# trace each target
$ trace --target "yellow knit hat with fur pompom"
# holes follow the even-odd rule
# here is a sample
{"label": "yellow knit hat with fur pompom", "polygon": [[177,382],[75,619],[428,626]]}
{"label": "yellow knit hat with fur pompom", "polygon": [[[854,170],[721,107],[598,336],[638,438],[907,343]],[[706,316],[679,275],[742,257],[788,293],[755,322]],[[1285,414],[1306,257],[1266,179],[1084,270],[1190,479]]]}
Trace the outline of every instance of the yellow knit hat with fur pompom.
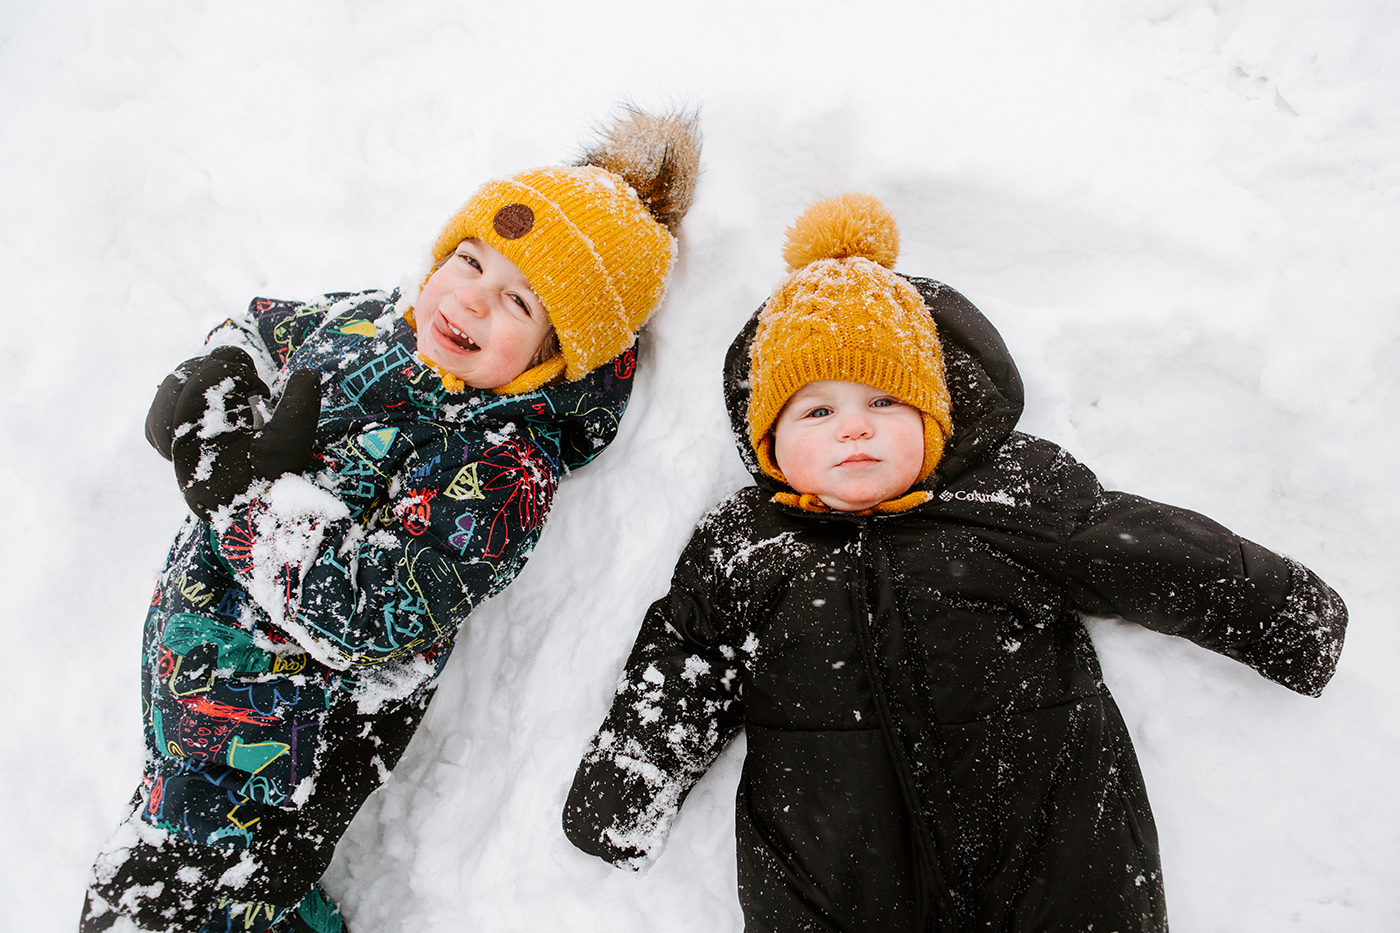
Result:
{"label": "yellow knit hat with fur pompom", "polygon": [[945,441],[952,434],[951,399],[946,384],[940,341],[930,312],[914,286],[890,270],[899,252],[899,233],[893,217],[878,199],[868,194],[850,193],[813,203],[788,230],[784,255],[790,275],[780,283],[760,313],[750,358],[749,438],[763,472],[786,483],[771,454],[771,428],[788,400],[806,383],[824,380],[850,381],[875,387],[920,410],[924,423],[924,462],[917,481],[926,480],[940,461]]}
{"label": "yellow knit hat with fur pompom", "polygon": [[677,251],[673,231],[690,205],[699,164],[700,143],[695,114],[682,112],[657,116],[629,107],[625,116],[614,123],[579,165],[538,168],[486,183],[447,222],[431,249],[434,263],[441,264],[465,238],[476,238],[499,251],[520,269],[543,304],[557,336],[561,352],[493,391],[504,395],[528,392],[560,377],[576,381],[633,345],[636,333],[662,298]]}

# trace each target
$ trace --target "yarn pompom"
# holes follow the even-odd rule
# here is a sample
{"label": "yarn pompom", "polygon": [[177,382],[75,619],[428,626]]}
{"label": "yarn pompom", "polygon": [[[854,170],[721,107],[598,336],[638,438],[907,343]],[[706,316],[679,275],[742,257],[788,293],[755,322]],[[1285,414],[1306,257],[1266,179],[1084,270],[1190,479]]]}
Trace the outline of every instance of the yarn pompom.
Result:
{"label": "yarn pompom", "polygon": [[891,270],[899,253],[899,231],[893,216],[877,197],[868,194],[852,192],[817,201],[801,214],[788,229],[783,255],[789,271],[794,271],[817,260],[862,257]]}
{"label": "yarn pompom", "polygon": [[655,219],[673,233],[690,206],[698,174],[701,146],[697,111],[684,109],[655,116],[627,103],[622,116],[600,131],[598,141],[586,151],[576,164],[599,167],[622,177],[635,192]]}

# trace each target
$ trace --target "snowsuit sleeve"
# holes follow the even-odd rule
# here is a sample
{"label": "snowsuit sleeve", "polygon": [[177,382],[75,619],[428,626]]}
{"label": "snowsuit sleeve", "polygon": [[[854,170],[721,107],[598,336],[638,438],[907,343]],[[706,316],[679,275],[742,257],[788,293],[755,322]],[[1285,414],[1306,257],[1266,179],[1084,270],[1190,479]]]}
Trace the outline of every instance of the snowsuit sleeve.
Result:
{"label": "snowsuit sleeve", "polygon": [[618,684],[612,708],[584,754],[568,796],[563,815],[565,834],[578,848],[621,867],[640,868],[659,855],[684,798],[743,724],[740,658],[747,649],[738,623],[744,608],[723,571],[723,506],[700,524],[678,562],[669,592],[650,606]]}
{"label": "snowsuit sleeve", "polygon": [[482,450],[479,432],[456,432],[440,424],[422,423],[414,429],[438,433],[438,438],[419,442],[397,469],[387,502],[363,523],[353,520],[338,499],[298,477],[285,477],[267,492],[238,507],[232,520],[216,527],[218,549],[252,597],[277,626],[321,662],[338,669],[403,659],[449,640],[475,604],[500,590],[516,575],[537,538],[558,481],[555,471],[526,436],[493,435]]}
{"label": "snowsuit sleeve", "polygon": [[229,345],[244,349],[254,360],[261,377],[270,385],[285,361],[319,325],[339,300],[352,296],[356,293],[332,293],[310,303],[257,297],[251,301],[245,314],[228,318],[212,329],[206,338],[207,348]]}
{"label": "snowsuit sleeve", "polygon": [[1103,490],[1088,470],[1064,454],[1060,474],[1067,500],[1076,504],[1072,525],[1065,539],[1063,565],[1071,595],[1082,610],[1095,614],[1114,614],[1162,633],[1182,636],[1202,646],[1241,661],[1268,678],[1301,694],[1318,696],[1334,672],[1342,646],[1348,615],[1340,596],[1303,565],[1238,536],[1201,514],[1129,494]]}

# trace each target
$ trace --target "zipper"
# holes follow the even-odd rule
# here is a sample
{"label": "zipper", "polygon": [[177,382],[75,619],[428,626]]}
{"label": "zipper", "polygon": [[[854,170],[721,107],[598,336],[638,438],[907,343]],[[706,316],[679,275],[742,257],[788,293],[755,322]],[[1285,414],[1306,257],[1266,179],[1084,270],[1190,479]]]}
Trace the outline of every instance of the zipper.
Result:
{"label": "zipper", "polygon": [[922,918],[921,927],[930,933],[956,933],[961,924],[943,866],[949,863],[947,858],[941,858],[935,838],[927,823],[914,782],[912,769],[903,748],[890,708],[882,667],[877,660],[874,629],[875,619],[871,606],[872,586],[869,557],[876,549],[874,521],[860,520],[856,542],[857,593],[854,600],[857,612],[856,628],[867,672],[871,683],[883,737],[897,774],[914,829],[917,852],[923,869],[918,876],[925,890],[919,892],[922,903],[933,902],[934,916]]}

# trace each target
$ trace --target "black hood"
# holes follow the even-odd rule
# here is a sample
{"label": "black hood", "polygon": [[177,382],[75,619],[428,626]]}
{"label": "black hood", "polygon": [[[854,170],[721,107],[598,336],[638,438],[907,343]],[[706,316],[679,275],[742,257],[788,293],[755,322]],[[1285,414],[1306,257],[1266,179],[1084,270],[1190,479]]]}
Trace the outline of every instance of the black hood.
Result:
{"label": "black hood", "polygon": [[[932,488],[959,475],[1009,435],[1019,419],[1025,402],[1021,378],[1000,334],[975,306],[953,288],[930,279],[903,276],[919,291],[935,322],[941,344],[952,408],[953,436],[926,488]],[[763,306],[759,307],[733,342],[726,356],[724,382],[725,398],[738,450],[745,466],[761,487],[775,491],[785,488],[761,471],[748,440],[748,421],[750,349]]]}

